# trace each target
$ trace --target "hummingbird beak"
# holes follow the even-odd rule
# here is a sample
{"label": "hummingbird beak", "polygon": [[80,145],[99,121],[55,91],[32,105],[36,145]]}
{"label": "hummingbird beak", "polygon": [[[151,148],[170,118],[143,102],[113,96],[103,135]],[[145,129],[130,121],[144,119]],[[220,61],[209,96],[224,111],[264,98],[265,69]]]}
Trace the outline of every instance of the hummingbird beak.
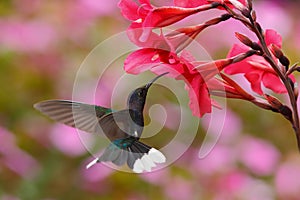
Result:
{"label": "hummingbird beak", "polygon": [[149,89],[152,84],[158,79],[163,76],[169,73],[170,72],[166,72],[162,74],[161,74],[153,79],[148,83],[145,85],[145,89]]}

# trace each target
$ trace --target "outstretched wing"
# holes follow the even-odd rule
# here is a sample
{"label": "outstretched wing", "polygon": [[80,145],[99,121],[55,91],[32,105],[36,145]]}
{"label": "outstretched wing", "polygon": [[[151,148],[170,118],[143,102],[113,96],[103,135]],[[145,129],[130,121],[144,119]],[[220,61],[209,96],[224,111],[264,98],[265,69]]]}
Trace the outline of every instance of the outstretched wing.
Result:
{"label": "outstretched wing", "polygon": [[130,110],[126,109],[125,110],[117,111],[106,115],[102,117],[99,121],[99,123],[103,131],[108,138],[112,141],[116,140],[117,139],[121,139],[125,138],[129,136],[134,136],[132,137],[138,138],[140,137],[143,130],[143,126],[141,126],[134,122],[130,114]]}
{"label": "outstretched wing", "polygon": [[94,133],[99,131],[99,119],[107,114],[112,113],[112,110],[108,108],[92,105],[76,102],[65,100],[47,100],[34,104],[34,108],[40,111],[54,120],[67,125],[90,133]]}

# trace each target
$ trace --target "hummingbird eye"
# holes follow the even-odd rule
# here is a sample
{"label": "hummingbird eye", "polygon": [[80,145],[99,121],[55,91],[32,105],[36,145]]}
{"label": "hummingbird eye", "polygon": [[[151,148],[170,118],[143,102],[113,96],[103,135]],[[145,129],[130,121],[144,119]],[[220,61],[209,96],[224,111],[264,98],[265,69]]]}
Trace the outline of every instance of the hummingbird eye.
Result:
{"label": "hummingbird eye", "polygon": [[141,89],[139,91],[138,89],[137,95],[140,97],[144,97],[145,95],[145,90]]}

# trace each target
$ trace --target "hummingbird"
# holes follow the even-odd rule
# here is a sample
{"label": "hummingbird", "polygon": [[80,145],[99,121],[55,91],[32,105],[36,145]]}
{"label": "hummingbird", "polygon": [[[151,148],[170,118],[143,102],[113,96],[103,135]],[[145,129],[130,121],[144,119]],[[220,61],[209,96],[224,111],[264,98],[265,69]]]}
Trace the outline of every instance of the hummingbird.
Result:
{"label": "hummingbird", "polygon": [[115,111],[110,108],[66,100],[47,100],[34,104],[34,108],[46,115],[51,119],[86,132],[95,134],[100,133],[104,133],[106,137],[110,140],[109,146],[104,150],[103,154],[95,159],[86,166],[87,169],[100,162],[111,162],[118,166],[127,165],[134,173],[141,173],[145,171],[149,172],[159,163],[163,163],[166,161],[166,157],[158,150],[139,141],[143,131],[144,121],[143,112],[148,91],[151,85],[158,79],[168,73],[168,71],[156,77],[145,85],[132,91],[128,97],[127,102],[127,108],[119,111]]}

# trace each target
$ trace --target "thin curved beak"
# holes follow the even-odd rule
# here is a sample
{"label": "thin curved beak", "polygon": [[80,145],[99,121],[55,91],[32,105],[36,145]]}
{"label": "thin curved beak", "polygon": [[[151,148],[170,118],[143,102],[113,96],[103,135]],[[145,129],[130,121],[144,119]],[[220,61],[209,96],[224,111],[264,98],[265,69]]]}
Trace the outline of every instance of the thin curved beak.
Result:
{"label": "thin curved beak", "polygon": [[164,73],[159,75],[153,79],[148,83],[144,86],[146,87],[144,88],[149,89],[152,84],[161,77],[169,73],[170,72],[166,72]]}

